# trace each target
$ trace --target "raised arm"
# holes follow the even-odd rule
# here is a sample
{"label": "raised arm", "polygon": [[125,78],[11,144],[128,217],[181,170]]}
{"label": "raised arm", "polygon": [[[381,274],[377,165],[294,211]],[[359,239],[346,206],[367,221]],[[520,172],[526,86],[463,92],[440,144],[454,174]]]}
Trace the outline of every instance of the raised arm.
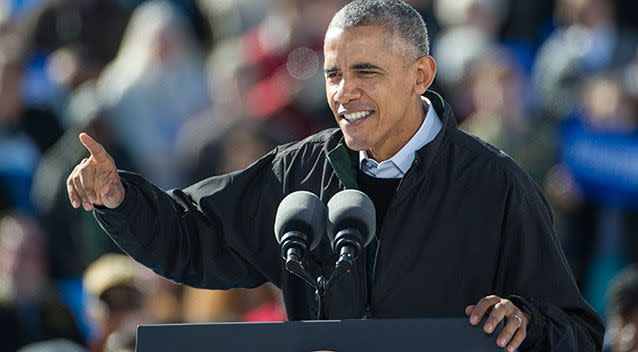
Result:
{"label": "raised arm", "polygon": [[112,159],[100,144],[85,133],[79,137],[91,154],[74,169],[67,182],[70,200],[75,208],[83,207],[87,211],[92,210],[103,229],[127,254],[164,277],[196,287],[223,289],[235,287],[255,287],[266,281],[279,282],[280,260],[272,231],[276,206],[283,196],[281,183],[273,168],[276,151],[272,152],[242,171],[210,178],[182,190],[163,191],[138,175],[126,172],[118,172]]}

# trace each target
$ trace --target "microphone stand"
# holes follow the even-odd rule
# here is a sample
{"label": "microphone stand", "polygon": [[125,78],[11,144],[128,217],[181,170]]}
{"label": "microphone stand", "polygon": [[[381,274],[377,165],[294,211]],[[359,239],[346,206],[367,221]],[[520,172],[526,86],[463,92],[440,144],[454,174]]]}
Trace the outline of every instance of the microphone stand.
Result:
{"label": "microphone stand", "polygon": [[327,291],[342,278],[352,269],[354,259],[350,253],[342,253],[335,266],[335,271],[326,279],[322,274],[315,279],[303,264],[302,258],[296,248],[289,248],[288,253],[292,254],[287,256],[286,265],[286,269],[290,272],[298,276],[315,289],[315,294],[318,304],[318,310],[316,320],[327,320],[327,311],[325,303]]}

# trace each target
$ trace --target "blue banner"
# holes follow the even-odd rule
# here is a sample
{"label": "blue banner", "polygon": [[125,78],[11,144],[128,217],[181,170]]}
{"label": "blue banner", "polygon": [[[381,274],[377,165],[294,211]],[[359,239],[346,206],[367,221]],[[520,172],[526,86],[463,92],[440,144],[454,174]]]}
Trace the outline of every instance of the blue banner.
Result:
{"label": "blue banner", "polygon": [[593,130],[574,120],[565,123],[562,130],[562,153],[563,161],[571,171],[577,183],[587,198],[620,205],[627,205],[638,206],[638,132],[634,131],[625,133]]}

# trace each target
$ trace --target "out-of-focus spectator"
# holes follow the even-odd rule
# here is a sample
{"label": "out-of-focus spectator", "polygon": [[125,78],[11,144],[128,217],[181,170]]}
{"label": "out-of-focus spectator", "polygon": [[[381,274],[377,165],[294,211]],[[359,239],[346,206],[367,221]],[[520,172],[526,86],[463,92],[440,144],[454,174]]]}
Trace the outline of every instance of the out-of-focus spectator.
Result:
{"label": "out-of-focus spectator", "polygon": [[635,234],[638,215],[634,209],[638,186],[635,168],[638,152],[636,122],[636,104],[621,84],[622,80],[611,72],[621,71],[635,56],[638,41],[635,31],[619,23],[616,2],[609,0],[559,0],[556,5],[556,18],[559,26],[542,46],[534,66],[532,84],[539,112],[546,119],[563,119],[557,139],[560,147],[559,164],[550,170],[544,183],[547,194],[555,209],[566,254],[575,277],[586,298],[599,313],[604,313],[604,291],[613,274],[629,261],[637,260]]}
{"label": "out-of-focus spectator", "polygon": [[320,57],[323,43],[323,33],[332,16],[339,6],[339,1],[334,0],[321,2],[278,0],[269,9],[262,21],[237,38],[230,38],[220,43],[211,55],[211,70],[215,76],[216,86],[230,87],[223,94],[239,116],[268,120],[272,124],[278,124],[283,128],[288,129],[288,134],[296,138],[300,138],[325,127],[333,125],[333,121],[325,103],[323,80],[320,70],[321,61]]}
{"label": "out-of-focus spectator", "polygon": [[272,6],[273,0],[266,0],[257,2],[249,0],[232,0],[228,1],[208,0],[197,0],[199,6],[208,19],[214,35],[217,40],[223,40],[238,37],[248,29],[259,23],[262,19],[268,8]]}
{"label": "out-of-focus spectator", "polygon": [[0,189],[3,194],[0,198],[4,198],[7,207],[18,209],[22,211],[33,212],[33,206],[29,197],[29,188],[31,187],[32,177],[39,158],[39,153],[36,146],[30,138],[23,133],[14,134],[7,131],[0,126],[0,161]]}
{"label": "out-of-focus spectator", "polygon": [[24,42],[17,33],[6,33],[0,37],[0,127],[13,133],[23,132],[36,143],[41,152],[47,150],[63,133],[57,117],[49,110],[26,107],[22,91],[22,83],[24,68]]}
{"label": "out-of-focus spectator", "polygon": [[529,98],[527,80],[525,74],[508,51],[501,48],[478,58],[469,66],[468,77],[464,79],[465,85],[468,89],[471,109],[469,116],[461,123],[461,128],[496,146],[509,155],[534,178],[537,182],[541,183],[547,171],[555,162],[555,150],[556,146],[554,130],[554,124],[542,118],[533,118],[530,113]]}
{"label": "out-of-focus spectator", "polygon": [[[18,109],[11,107],[17,105],[10,97],[18,95],[16,85],[16,67],[8,63],[14,60],[4,61],[3,56],[8,54],[0,49],[0,156],[0,182],[6,205],[25,211],[32,211],[32,206],[28,196],[33,174],[36,167],[40,154],[38,147],[30,136],[23,129],[19,128],[19,123],[13,112],[11,117],[5,117],[5,110],[10,111]],[[0,48],[3,47],[0,41]]]}
{"label": "out-of-focus spectator", "polygon": [[42,109],[29,108],[25,106],[22,91],[22,82],[24,66],[24,43],[16,32],[7,32],[0,35],[0,156],[0,182],[9,193],[13,205],[20,210],[32,212],[33,208],[29,196],[32,178],[41,153],[49,148],[60,136],[62,131],[57,118],[52,112]]}
{"label": "out-of-focus spectator", "polygon": [[28,18],[25,22],[25,31],[29,34],[31,46],[30,51],[35,54],[42,53],[48,54],[68,45],[79,45],[85,48],[89,59],[103,66],[112,60],[115,56],[131,13],[128,7],[123,5],[123,1],[101,0],[49,0]]}
{"label": "out-of-focus spectator", "polygon": [[144,314],[144,289],[137,273],[138,265],[135,261],[126,255],[114,254],[108,254],[101,257],[87,268],[83,280],[85,288],[91,298],[91,302],[88,308],[90,314],[97,324],[97,330],[90,342],[90,351],[100,352],[104,350],[108,336],[121,329],[133,327],[147,320]]}
{"label": "out-of-focus spectator", "polygon": [[[170,0],[186,17],[187,21],[191,26],[195,39],[195,40],[202,50],[208,51],[215,45],[215,37],[214,28],[212,23],[212,19],[205,10],[204,0]],[[141,0],[134,0],[139,2]]]}
{"label": "out-of-focus spectator", "polygon": [[182,14],[167,1],[156,1],[143,4],[136,9],[127,28],[121,47],[115,60],[104,72],[98,84],[99,94],[105,102],[110,123],[118,141],[127,148],[138,170],[159,186],[165,188],[184,186],[183,178],[177,165],[175,150],[177,131],[186,120],[209,106],[209,98],[203,56],[194,40],[191,28]]}
{"label": "out-of-focus spectator", "polygon": [[469,89],[472,109],[471,113],[461,126],[469,132],[505,151],[515,159],[519,159],[517,155],[521,150],[521,145],[524,141],[522,137],[526,132],[528,119],[525,97],[523,77],[506,52],[497,52],[480,57],[470,67],[467,81]]}
{"label": "out-of-focus spectator", "polygon": [[611,352],[638,352],[638,265],[633,265],[622,270],[614,279],[610,286],[608,293],[608,329],[607,336],[608,338],[606,351]]}
{"label": "out-of-focus spectator", "polygon": [[63,79],[71,80],[86,77],[88,73],[102,68],[115,57],[125,27],[131,12],[130,6],[126,5],[127,1],[93,0],[47,0],[41,2],[30,11],[19,18],[16,26],[21,29],[27,39],[27,48],[26,67],[23,88],[26,106],[47,106],[59,112],[72,88],[59,82]]}
{"label": "out-of-focus spectator", "polygon": [[627,93],[615,75],[597,75],[584,80],[581,102],[578,109],[561,123],[561,164],[548,174],[546,185],[547,192],[557,210],[563,214],[566,222],[564,234],[566,252],[576,278],[589,302],[600,312],[604,312],[604,294],[608,283],[613,275],[628,262],[638,261],[637,219],[638,215],[635,209],[638,196],[638,174],[635,167],[638,163],[638,124],[636,103]]}
{"label": "out-of-focus spectator", "polygon": [[564,24],[554,32],[543,45],[536,60],[533,72],[533,88],[543,113],[555,118],[561,118],[573,111],[579,101],[580,86],[583,78],[604,70],[617,69],[627,64],[634,56],[638,40],[635,32],[619,25],[616,20],[616,11],[613,0],[559,0],[556,5],[558,21]]}
{"label": "out-of-focus spectator", "polygon": [[525,0],[507,0],[508,5],[501,34],[506,41],[520,44],[529,45],[533,53],[538,45],[548,35],[551,28],[553,9],[555,0],[537,0],[533,1]]}
{"label": "out-of-focus spectator", "polygon": [[437,0],[434,9],[438,19],[443,26],[437,38],[433,39],[432,44],[433,54],[437,60],[437,81],[443,93],[454,107],[457,118],[462,121],[467,117],[471,109],[467,90],[463,88],[471,63],[499,48],[497,34],[506,9],[506,3],[502,0],[489,0],[485,1],[473,0],[451,1]]}
{"label": "out-of-focus spectator", "polygon": [[104,67],[101,63],[97,62],[91,58],[87,48],[78,43],[74,43],[59,48],[47,56],[44,69],[46,74],[46,78],[51,84],[54,91],[56,92],[48,104],[62,116],[62,124],[66,129],[73,121],[69,121],[70,117],[64,111],[75,90],[86,82],[96,80]]}
{"label": "out-of-focus spectator", "polygon": [[136,325],[143,323],[178,323],[182,321],[181,293],[182,287],[167,280],[154,273],[149,269],[142,266],[126,255],[113,253],[103,255],[89,266],[85,272],[83,281],[85,289],[90,298],[88,310],[95,324],[94,333],[90,342],[90,351],[116,351],[125,350],[132,340],[134,349]]}
{"label": "out-of-focus spectator", "polygon": [[438,20],[447,27],[456,27],[467,26],[484,33],[491,37],[495,37],[498,33],[501,24],[507,11],[507,1],[503,0],[466,0],[450,1],[438,0],[434,2]]}
{"label": "out-of-focus spectator", "polygon": [[0,218],[0,328],[3,337],[0,346],[0,351],[14,351],[18,348],[33,342],[42,341],[57,338],[64,338],[79,343],[84,343],[78,327],[69,309],[60,302],[49,284],[47,276],[45,238],[42,231],[34,220],[26,217],[14,214],[9,214]]}

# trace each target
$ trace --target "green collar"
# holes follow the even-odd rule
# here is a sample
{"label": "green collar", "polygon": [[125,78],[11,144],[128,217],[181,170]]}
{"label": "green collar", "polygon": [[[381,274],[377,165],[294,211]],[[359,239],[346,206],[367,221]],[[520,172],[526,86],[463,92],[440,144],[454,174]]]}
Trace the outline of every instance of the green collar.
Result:
{"label": "green collar", "polygon": [[358,189],[358,185],[356,177],[358,168],[357,162],[358,158],[357,152],[348,148],[342,138],[339,142],[336,147],[329,151],[326,155],[328,160],[340,181],[342,182],[347,189]]}

